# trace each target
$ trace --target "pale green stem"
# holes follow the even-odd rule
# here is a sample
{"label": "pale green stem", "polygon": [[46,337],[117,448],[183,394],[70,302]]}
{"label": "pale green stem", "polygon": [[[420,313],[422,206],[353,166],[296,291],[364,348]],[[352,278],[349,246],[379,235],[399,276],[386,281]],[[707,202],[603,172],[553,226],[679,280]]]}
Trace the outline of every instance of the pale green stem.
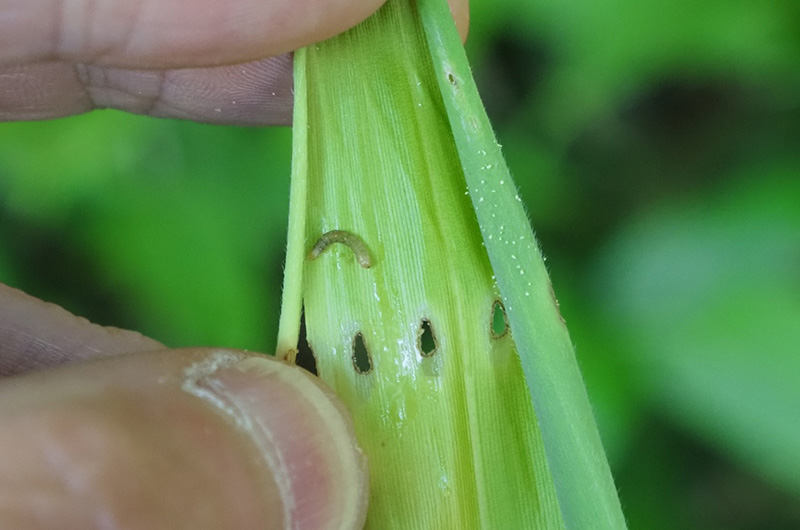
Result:
{"label": "pale green stem", "polygon": [[[281,310],[275,357],[294,361],[297,352],[303,300],[303,274],[305,258],[308,169],[308,159],[306,152],[308,129],[307,105],[295,105],[293,120],[293,142],[292,175],[290,191],[290,212],[288,225],[286,262],[285,267]],[[305,60],[305,50],[299,50],[294,54],[295,96],[295,101],[305,101],[307,92],[306,70],[303,65]]]}

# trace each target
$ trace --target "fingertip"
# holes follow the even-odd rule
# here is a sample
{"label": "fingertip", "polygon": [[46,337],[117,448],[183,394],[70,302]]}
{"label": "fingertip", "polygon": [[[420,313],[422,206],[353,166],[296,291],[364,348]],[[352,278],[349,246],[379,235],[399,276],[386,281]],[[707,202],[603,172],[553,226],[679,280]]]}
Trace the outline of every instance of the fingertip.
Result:
{"label": "fingertip", "polygon": [[122,356],[9,378],[0,387],[0,498],[12,499],[12,510],[0,510],[0,528],[14,522],[14,528],[63,527],[65,521],[76,527],[89,527],[98,513],[119,526],[159,529],[164,528],[360,528],[365,518],[367,482],[364,458],[357,445],[349,419],[331,393],[306,372],[273,359],[231,350],[186,349]]}
{"label": "fingertip", "polygon": [[184,390],[206,401],[229,417],[255,444],[274,476],[286,511],[287,528],[314,529],[360,528],[364,523],[366,502],[366,460],[357,443],[352,425],[343,407],[333,393],[316,378],[299,368],[264,356],[232,357],[230,351],[220,349],[187,369]]}
{"label": "fingertip", "polygon": [[66,5],[68,1],[36,2],[12,0],[7,16],[0,16],[0,64],[19,64],[50,61],[93,64],[107,67],[157,69],[216,66],[246,62],[291,51],[338,34],[359,23],[380,7],[384,0],[298,0],[292,1],[234,0],[227,2],[212,0],[189,0],[181,2],[164,2],[145,0],[110,0],[101,3],[85,2],[78,6]]}

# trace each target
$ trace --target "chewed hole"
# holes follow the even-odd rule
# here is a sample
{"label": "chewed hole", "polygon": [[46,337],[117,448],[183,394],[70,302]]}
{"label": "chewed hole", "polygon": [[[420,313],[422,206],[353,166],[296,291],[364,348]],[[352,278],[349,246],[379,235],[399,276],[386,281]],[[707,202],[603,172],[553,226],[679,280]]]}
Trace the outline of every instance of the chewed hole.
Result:
{"label": "chewed hole", "polygon": [[438,341],[435,335],[431,322],[426,318],[422,318],[421,325],[418,334],[418,346],[422,356],[425,357],[431,357],[436,351],[438,347]]}
{"label": "chewed hole", "polygon": [[495,300],[493,304],[491,316],[490,329],[492,338],[497,339],[502,337],[508,333],[509,327],[507,316],[503,305],[501,301]]}
{"label": "chewed hole", "polygon": [[360,374],[366,374],[372,371],[372,365],[371,356],[365,342],[363,335],[360,332],[355,335],[353,342],[353,355],[352,357],[355,370]]}
{"label": "chewed hole", "polygon": [[301,321],[298,345],[295,362],[300,367],[305,369],[315,375],[318,375],[315,355],[312,347],[307,338],[307,333],[304,312],[301,316]]}

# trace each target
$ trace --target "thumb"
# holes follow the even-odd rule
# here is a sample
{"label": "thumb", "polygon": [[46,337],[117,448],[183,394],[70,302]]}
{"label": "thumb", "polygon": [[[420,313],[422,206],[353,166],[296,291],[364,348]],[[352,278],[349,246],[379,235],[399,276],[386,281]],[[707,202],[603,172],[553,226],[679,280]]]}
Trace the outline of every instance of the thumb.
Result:
{"label": "thumb", "polygon": [[363,526],[366,507],[366,465],[346,415],[330,391],[306,372],[270,358],[230,350],[184,349],[120,356],[7,378],[0,385],[0,529],[62,528],[199,529],[240,528],[349,529]]}

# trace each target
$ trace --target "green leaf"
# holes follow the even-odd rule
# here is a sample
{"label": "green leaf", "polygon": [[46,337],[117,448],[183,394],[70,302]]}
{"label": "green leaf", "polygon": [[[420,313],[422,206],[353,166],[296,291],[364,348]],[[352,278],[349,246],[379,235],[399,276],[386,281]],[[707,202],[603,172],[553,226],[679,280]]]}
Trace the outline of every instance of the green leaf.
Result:
{"label": "green leaf", "polygon": [[[496,321],[497,291],[472,207],[427,49],[427,43],[413,2],[392,0],[371,19],[345,34],[296,53],[295,155],[284,305],[290,310],[279,335],[279,354],[290,353],[296,343],[299,292],[304,296],[307,338],[314,352],[320,376],[331,384],[352,412],[358,435],[370,461],[371,497],[367,525],[377,528],[563,528],[561,516],[533,410],[512,338]],[[314,260],[307,257],[318,238],[329,244]],[[370,268],[363,267],[363,252],[368,253]]]}
{"label": "green leaf", "polygon": [[420,0],[420,8],[436,76],[449,117],[458,152],[483,239],[508,315],[543,436],[548,461],[567,528],[624,528],[625,524],[611,475],[569,337],[558,307],[544,263],[519,196],[479,97],[467,60],[444,3],[436,0]]}
{"label": "green leaf", "polygon": [[[445,1],[392,1],[365,23],[339,37],[296,53],[296,105],[292,200],[282,322],[278,355],[291,357],[296,350],[301,295],[304,299],[308,341],[315,353],[319,375],[333,386],[353,413],[357,431],[371,461],[372,495],[368,523],[380,528],[477,527],[502,528],[574,528],[625,528],[619,505],[566,329],[559,315],[547,274],[527,219],[484,112]],[[539,431],[533,405],[547,431]],[[505,316],[506,311],[514,339],[505,329]]]}

